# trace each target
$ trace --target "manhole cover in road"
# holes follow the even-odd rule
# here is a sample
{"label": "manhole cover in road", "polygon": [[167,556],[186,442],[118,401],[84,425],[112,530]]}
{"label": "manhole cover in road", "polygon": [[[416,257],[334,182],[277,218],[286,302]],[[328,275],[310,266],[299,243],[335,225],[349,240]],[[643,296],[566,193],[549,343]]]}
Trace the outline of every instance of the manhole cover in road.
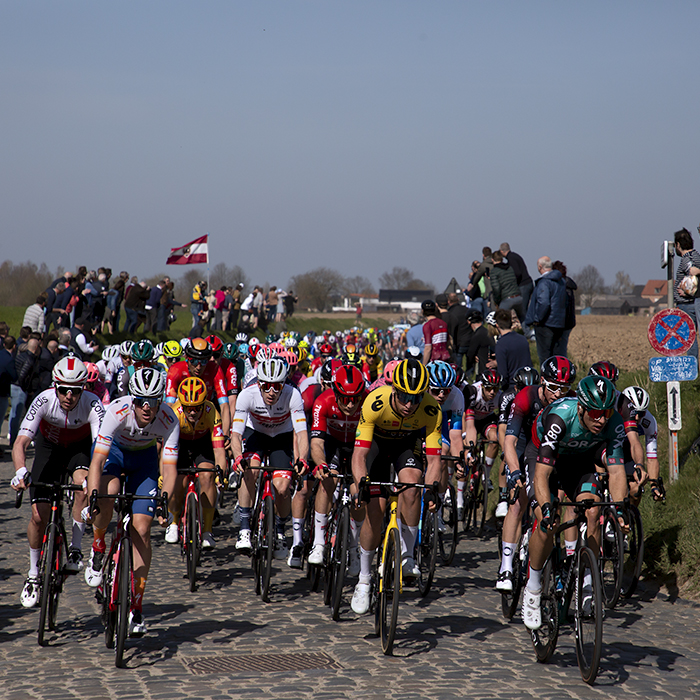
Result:
{"label": "manhole cover in road", "polygon": [[323,668],[342,668],[333,658],[324,653],[291,653],[287,654],[231,655],[218,655],[214,656],[183,659],[183,663],[190,672],[195,675],[237,673],[243,672],[266,673],[294,671]]}

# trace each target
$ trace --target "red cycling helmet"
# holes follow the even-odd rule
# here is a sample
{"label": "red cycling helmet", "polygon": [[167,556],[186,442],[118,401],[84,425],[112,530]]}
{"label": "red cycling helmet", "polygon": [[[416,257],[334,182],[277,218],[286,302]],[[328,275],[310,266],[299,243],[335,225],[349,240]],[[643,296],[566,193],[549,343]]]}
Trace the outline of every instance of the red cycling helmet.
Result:
{"label": "red cycling helmet", "polygon": [[576,379],[576,366],[567,358],[563,356],[552,356],[544,361],[541,366],[541,378],[547,382],[570,385]]}
{"label": "red cycling helmet", "polygon": [[332,355],[334,354],[334,350],[331,344],[326,342],[326,343],[321,344],[319,347],[319,351],[320,355]]}
{"label": "red cycling helmet", "polygon": [[215,335],[211,334],[205,339],[209,345],[212,351],[213,357],[218,360],[223,354],[224,346],[223,341]]}
{"label": "red cycling helmet", "polygon": [[332,380],[332,386],[335,393],[341,396],[349,398],[357,397],[363,394],[366,388],[364,377],[357,367],[348,365],[343,365],[335,371]]}
{"label": "red cycling helmet", "polygon": [[600,361],[593,364],[589,369],[588,376],[601,376],[606,378],[615,384],[619,377],[619,370],[614,364],[608,361]]}
{"label": "red cycling helmet", "polygon": [[502,377],[496,370],[490,369],[480,374],[478,378],[481,382],[483,386],[487,386],[500,387],[502,382]]}

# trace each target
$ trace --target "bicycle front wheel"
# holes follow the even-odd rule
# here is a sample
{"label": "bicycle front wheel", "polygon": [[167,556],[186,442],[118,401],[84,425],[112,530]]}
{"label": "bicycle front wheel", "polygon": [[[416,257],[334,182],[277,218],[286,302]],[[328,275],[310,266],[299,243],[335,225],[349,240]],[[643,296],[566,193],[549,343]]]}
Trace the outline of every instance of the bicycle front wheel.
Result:
{"label": "bicycle front wheel", "polygon": [[603,606],[599,568],[593,553],[588,547],[584,547],[579,550],[575,584],[575,622],[576,654],[582,678],[587,684],[592,684],[597,676],[602,649]]}
{"label": "bicycle front wheel", "polygon": [[112,556],[108,554],[105,557],[107,561],[102,570],[103,574],[102,593],[102,621],[105,628],[105,641],[106,647],[112,649],[115,643],[116,619],[116,611],[111,608],[113,589],[115,584],[114,577],[115,571],[114,560]]}
{"label": "bicycle front wheel", "polygon": [[183,520],[185,530],[183,534],[185,543],[187,570],[190,591],[194,593],[196,586],[196,572],[199,554],[199,506],[195,493],[188,494],[185,508],[186,516]]}
{"label": "bicycle front wheel", "polygon": [[40,611],[38,633],[38,644],[43,646],[45,642],[45,633],[49,620],[49,602],[52,595],[53,567],[55,560],[55,553],[57,534],[57,526],[53,523],[49,523],[43,545],[40,563],[40,580],[41,584],[40,599]]}
{"label": "bicycle front wheel", "polygon": [[56,537],[52,567],[52,577],[49,598],[48,625],[50,630],[55,631],[57,624],[57,615],[60,596],[64,579],[64,553],[65,549],[64,540],[64,535],[58,530]]}
{"label": "bicycle front wheel", "polygon": [[437,557],[438,544],[437,537],[437,517],[435,513],[431,513],[426,506],[423,513],[423,517],[421,527],[419,534],[419,540],[416,547],[416,563],[420,571],[420,575],[418,578],[418,585],[419,591],[423,597],[427,595],[430,590],[434,576]]}
{"label": "bicycle front wheel", "polygon": [[636,589],[642,567],[644,555],[644,534],[641,516],[636,506],[632,505],[629,507],[630,519],[630,531],[623,540],[623,557],[622,576],[621,595],[626,598],[630,598]]}
{"label": "bicycle front wheel", "polygon": [[442,506],[442,517],[444,524],[444,531],[438,531],[438,537],[441,559],[443,564],[450,565],[454,558],[458,541],[458,525],[457,516],[456,493],[453,485],[449,484],[448,489],[445,495],[445,501]]}
{"label": "bicycle front wheel", "polygon": [[623,537],[615,509],[607,508],[603,511],[601,534],[601,551],[598,561],[601,574],[603,600],[606,607],[610,609],[614,608],[619,598],[622,584],[623,546]]}
{"label": "bicycle front wheel", "polygon": [[117,620],[115,666],[119,668],[124,667],[124,655],[126,639],[128,635],[129,615],[131,604],[131,569],[132,571],[130,544],[128,540],[122,539],[120,544],[117,568],[117,581],[115,582],[118,587],[117,596]]}
{"label": "bicycle front wheel", "polygon": [[502,603],[502,613],[504,618],[510,620],[515,614],[519,601],[521,592],[525,582],[528,557],[526,539],[527,541],[527,533],[523,532],[518,540],[513,558],[512,581],[513,588],[512,591],[501,591]]}
{"label": "bicycle front wheel", "polygon": [[350,511],[348,507],[343,507],[341,511],[336,536],[333,560],[330,562],[333,569],[333,580],[331,606],[332,618],[338,621],[343,589],[348,563],[348,544],[350,533]]}
{"label": "bicycle front wheel", "polygon": [[399,598],[401,583],[401,548],[397,528],[392,528],[388,532],[384,559],[382,561],[382,572],[379,596],[380,618],[380,631],[383,651],[386,656],[392,653],[398,617]]}
{"label": "bicycle front wheel", "polygon": [[274,555],[275,537],[274,504],[271,496],[266,496],[263,503],[264,523],[262,558],[260,562],[261,574],[261,597],[264,602],[269,602],[269,594],[272,571],[272,564]]}

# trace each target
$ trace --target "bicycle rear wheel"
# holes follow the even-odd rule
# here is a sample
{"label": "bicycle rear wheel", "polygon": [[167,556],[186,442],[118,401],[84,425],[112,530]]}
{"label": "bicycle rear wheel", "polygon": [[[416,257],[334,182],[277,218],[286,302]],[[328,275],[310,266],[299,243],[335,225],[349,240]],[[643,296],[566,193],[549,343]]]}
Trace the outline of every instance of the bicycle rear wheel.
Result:
{"label": "bicycle rear wheel", "polygon": [[622,584],[623,546],[623,537],[615,509],[607,507],[603,512],[601,532],[601,551],[598,561],[601,574],[603,600],[606,607],[610,609],[614,608],[619,598]]}
{"label": "bicycle rear wheel", "polygon": [[262,555],[260,560],[261,576],[261,597],[264,602],[269,602],[269,594],[272,571],[272,564],[274,555],[275,537],[274,504],[271,496],[266,496],[263,502],[264,525]]}
{"label": "bicycle rear wheel", "polygon": [[623,539],[623,553],[622,576],[621,595],[626,598],[630,598],[636,589],[643,563],[644,553],[644,534],[641,516],[636,506],[630,504],[629,508],[630,522],[630,532]]}
{"label": "bicycle rear wheel", "polygon": [[603,603],[599,568],[593,553],[588,547],[581,547],[578,556],[578,563],[575,582],[575,625],[576,654],[582,678],[587,684],[592,684],[597,676],[602,649]]}
{"label": "bicycle rear wheel", "polygon": [[348,544],[350,525],[350,509],[346,506],[341,508],[335,539],[333,550],[333,556],[330,562],[332,584],[331,609],[333,619],[338,621],[344,583],[348,561]]}
{"label": "bicycle rear wheel", "polygon": [[324,561],[323,566],[325,570],[324,583],[324,605],[330,606],[332,601],[334,574],[334,567],[335,549],[338,543],[337,536],[340,514],[340,505],[336,510],[335,506],[330,512],[324,541],[325,547]]}
{"label": "bicycle rear wheel", "polygon": [[117,602],[117,619],[115,665],[119,668],[124,667],[124,655],[126,639],[128,635],[129,615],[131,604],[131,571],[132,567],[131,560],[130,542],[123,538],[120,544],[117,568],[117,578],[116,585],[118,585]]}
{"label": "bicycle rear wheel", "polygon": [[256,595],[260,595],[262,587],[262,564],[264,540],[265,539],[264,530],[265,525],[264,520],[264,514],[261,519],[262,507],[262,503],[257,503],[252,517],[253,527],[251,535],[252,539],[251,564],[253,569]]}
{"label": "bicycle rear wheel", "polygon": [[102,607],[102,621],[105,628],[105,643],[107,648],[114,648],[115,641],[116,619],[116,611],[110,609],[113,589],[115,584],[114,577],[115,570],[113,557],[106,553],[105,557],[107,560],[106,566],[103,566],[102,599],[101,603]]}
{"label": "bicycle rear wheel", "polygon": [[190,591],[194,593],[196,586],[196,572],[199,555],[199,506],[195,493],[190,493],[187,497],[185,510],[186,516],[184,519],[184,536],[187,566],[187,571],[189,582]]}
{"label": "bicycle rear wheel", "polygon": [[438,544],[437,535],[437,518],[435,513],[431,513],[426,505],[424,508],[422,522],[419,534],[419,540],[416,545],[416,553],[415,559],[420,571],[420,575],[417,582],[421,596],[426,596],[430,590],[434,576],[435,569],[437,558]]}
{"label": "bicycle rear wheel", "polygon": [[399,600],[401,581],[401,549],[397,528],[392,528],[388,533],[385,554],[382,564],[381,589],[379,593],[380,621],[380,629],[383,651],[385,655],[391,655],[393,648],[398,617]]}
{"label": "bicycle rear wheel", "polygon": [[456,496],[456,492],[453,485],[449,484],[448,489],[445,495],[445,501],[442,506],[442,517],[445,527],[445,532],[438,532],[438,537],[441,559],[443,564],[450,565],[454,558],[458,541],[458,530]]}
{"label": "bicycle rear wheel", "polygon": [[543,664],[551,658],[557,644],[559,627],[559,607],[556,592],[556,584],[553,560],[551,555],[545,565],[542,575],[541,612],[541,627],[537,630],[530,630],[531,637],[537,660]]}
{"label": "bicycle rear wheel", "polygon": [[41,587],[40,596],[40,611],[38,633],[38,644],[43,646],[45,642],[45,631],[49,622],[49,603],[52,593],[53,567],[55,563],[55,555],[57,528],[54,523],[50,523],[47,527],[47,533],[43,545],[40,563],[40,582]]}
{"label": "bicycle rear wheel", "polygon": [[479,481],[481,485],[481,489],[479,494],[479,498],[476,505],[477,510],[477,514],[475,519],[475,523],[477,527],[477,535],[481,537],[484,533],[487,512],[488,508],[489,488],[490,483],[486,478],[486,469],[483,463],[479,467]]}

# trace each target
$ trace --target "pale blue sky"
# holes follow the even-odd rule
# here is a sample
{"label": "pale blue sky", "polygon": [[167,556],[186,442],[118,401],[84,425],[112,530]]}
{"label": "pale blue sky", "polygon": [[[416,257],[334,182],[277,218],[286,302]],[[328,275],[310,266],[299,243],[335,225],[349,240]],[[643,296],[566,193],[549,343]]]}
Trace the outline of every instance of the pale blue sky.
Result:
{"label": "pale blue sky", "polygon": [[638,282],[665,275],[658,263],[660,242],[684,225],[693,231],[700,220],[700,104],[698,42],[699,2],[178,2],[162,2],[0,2],[0,190],[1,260],[46,262],[51,267],[106,266],[144,276],[164,270],[167,251],[209,231],[212,263],[241,264],[254,280],[285,284],[291,275],[324,265],[377,282],[379,274],[399,264],[442,287],[454,275],[461,281],[483,245],[509,241],[533,269],[540,254],[563,259],[572,273],[589,263],[596,265],[609,283],[620,268]]}

